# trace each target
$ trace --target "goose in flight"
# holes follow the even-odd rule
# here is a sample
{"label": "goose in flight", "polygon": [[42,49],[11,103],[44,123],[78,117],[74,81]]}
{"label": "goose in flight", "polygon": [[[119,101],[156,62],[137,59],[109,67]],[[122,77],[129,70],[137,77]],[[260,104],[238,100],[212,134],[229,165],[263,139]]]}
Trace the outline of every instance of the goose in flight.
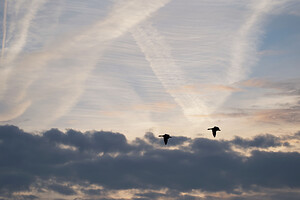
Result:
{"label": "goose in flight", "polygon": [[215,138],[216,136],[216,132],[218,131],[222,131],[218,128],[220,127],[215,126],[212,128],[208,128],[208,130],[212,130],[212,133]]}
{"label": "goose in flight", "polygon": [[159,135],[159,137],[163,137],[164,138],[164,142],[166,146],[167,145],[168,139],[171,138],[172,138],[169,134],[165,134],[163,135]]}

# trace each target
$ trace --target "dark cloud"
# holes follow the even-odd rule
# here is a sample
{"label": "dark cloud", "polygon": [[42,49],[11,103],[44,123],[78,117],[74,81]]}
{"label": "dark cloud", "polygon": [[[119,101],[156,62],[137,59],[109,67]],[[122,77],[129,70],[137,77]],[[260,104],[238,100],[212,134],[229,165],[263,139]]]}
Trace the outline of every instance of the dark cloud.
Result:
{"label": "dark cloud", "polygon": [[30,200],[39,199],[37,196],[31,195],[20,195],[20,198],[17,200]]}
{"label": "dark cloud", "polygon": [[[181,145],[188,141],[190,141],[190,138],[185,137],[181,136],[173,136],[171,135],[172,138],[168,140],[168,145],[171,146],[176,146]],[[163,139],[164,138],[159,138],[152,133],[151,132],[147,132],[144,137],[146,140],[147,141],[151,144],[155,144],[159,145],[164,144]]]}
{"label": "dark cloud", "polygon": [[232,142],[234,144],[244,148],[253,147],[263,148],[274,147],[282,146],[282,145],[286,146],[289,144],[281,140],[281,138],[275,136],[270,134],[266,134],[264,135],[256,136],[252,139],[244,139],[240,137],[236,136]]}
{"label": "dark cloud", "polygon": [[87,195],[98,195],[105,194],[105,192],[103,190],[99,189],[84,189],[80,191]]}
{"label": "dark cloud", "polygon": [[246,176],[244,176],[243,184],[246,186],[254,185],[260,185],[266,187],[276,188],[285,187],[295,188],[299,187],[299,182],[300,174],[296,172],[298,167],[300,166],[300,154],[296,152],[289,152],[285,153],[281,152],[273,152],[259,151],[255,150],[245,163],[245,168]]}
{"label": "dark cloud", "polygon": [[58,184],[52,184],[48,186],[48,189],[50,189],[58,193],[65,195],[73,195],[77,193],[72,189],[70,187]]}
{"label": "dark cloud", "polygon": [[298,191],[299,192],[292,191],[288,191],[290,192],[275,192],[269,195],[264,195],[268,197],[266,198],[261,198],[264,199],[280,200],[284,199],[293,200],[299,200],[300,192]]}
{"label": "dark cloud", "polygon": [[[28,191],[32,188],[51,190],[63,195],[73,195],[77,193],[72,186],[78,185],[84,188],[80,191],[87,195],[106,195],[104,191],[125,189],[154,190],[166,189],[169,191],[188,192],[194,189],[209,192],[219,192],[224,191],[230,194],[238,195],[236,189],[240,188],[244,191],[250,191],[253,186],[271,188],[300,188],[300,175],[298,171],[300,164],[300,154],[296,152],[272,152],[255,150],[247,157],[233,150],[231,145],[237,145],[245,148],[250,147],[256,147],[263,148],[283,146],[285,141],[278,137],[269,134],[255,137],[251,139],[236,138],[228,141],[200,138],[192,139],[184,137],[175,137],[170,140],[170,145],[165,146],[159,138],[151,133],[146,133],[144,138],[139,138],[129,143],[125,136],[119,133],[93,131],[84,133],[70,129],[64,133],[56,129],[52,129],[38,135],[33,135],[25,132],[14,126],[0,126],[0,193],[7,195],[17,191]],[[136,198],[149,199],[162,195],[158,192],[145,192],[137,194]],[[192,195],[182,194],[173,199],[193,199]],[[104,190],[87,188],[91,184],[102,186]],[[163,194],[170,197],[171,193]],[[41,181],[45,184],[36,184]],[[181,146],[184,142],[188,145]]]}
{"label": "dark cloud", "polygon": [[296,138],[300,138],[300,131],[296,133],[295,132],[295,136]]}
{"label": "dark cloud", "polygon": [[169,199],[186,200],[184,199],[193,200],[195,199],[199,200],[199,197],[195,197],[190,195],[184,194],[182,194],[176,190],[168,190],[164,193],[160,192],[148,192],[138,193],[134,196],[137,196],[133,199],[136,200],[144,200],[161,199]]}
{"label": "dark cloud", "polygon": [[57,144],[61,144],[68,145],[76,147],[80,151],[109,152],[126,152],[130,151],[131,146],[127,142],[125,136],[119,133],[106,132],[102,131],[98,132],[89,132],[83,133],[70,129],[65,134],[56,129],[52,129],[44,133],[44,137],[50,141]]}

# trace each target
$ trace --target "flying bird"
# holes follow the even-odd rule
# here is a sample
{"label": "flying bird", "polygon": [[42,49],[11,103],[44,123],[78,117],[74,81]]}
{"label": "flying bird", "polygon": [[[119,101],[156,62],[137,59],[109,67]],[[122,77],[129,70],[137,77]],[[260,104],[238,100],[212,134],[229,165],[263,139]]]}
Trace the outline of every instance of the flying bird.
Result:
{"label": "flying bird", "polygon": [[208,128],[208,130],[212,130],[212,133],[215,138],[216,136],[217,131],[222,131],[219,129],[220,128],[215,126],[212,128]]}
{"label": "flying bird", "polygon": [[159,135],[159,137],[163,137],[164,138],[164,142],[166,146],[167,145],[168,139],[171,138],[172,138],[169,134],[165,134],[163,135]]}

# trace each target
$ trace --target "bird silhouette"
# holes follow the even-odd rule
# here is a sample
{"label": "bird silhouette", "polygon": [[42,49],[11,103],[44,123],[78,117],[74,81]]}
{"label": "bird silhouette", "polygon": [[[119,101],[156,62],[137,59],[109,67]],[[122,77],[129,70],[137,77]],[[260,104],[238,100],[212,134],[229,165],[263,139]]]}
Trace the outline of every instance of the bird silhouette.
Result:
{"label": "bird silhouette", "polygon": [[218,131],[222,131],[218,128],[220,127],[215,126],[212,128],[208,128],[208,130],[212,130],[212,133],[215,138],[216,136],[216,132]]}
{"label": "bird silhouette", "polygon": [[168,142],[169,137],[170,138],[173,138],[168,134],[163,134],[165,135],[159,135],[159,137],[163,137],[164,138],[164,142],[166,146]]}

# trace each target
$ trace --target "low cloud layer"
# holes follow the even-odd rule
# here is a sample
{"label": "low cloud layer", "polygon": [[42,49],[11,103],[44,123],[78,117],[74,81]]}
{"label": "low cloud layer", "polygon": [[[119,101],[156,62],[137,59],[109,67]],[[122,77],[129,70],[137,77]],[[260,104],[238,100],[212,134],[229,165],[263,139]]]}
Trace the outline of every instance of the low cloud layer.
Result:
{"label": "low cloud layer", "polygon": [[[297,141],[299,133],[289,137],[277,137],[269,134],[255,137],[251,139],[245,139],[237,137],[232,140],[224,140],[200,138],[174,137],[170,140],[168,146],[164,145],[162,140],[151,133],[147,133],[141,138],[129,142],[123,134],[103,131],[81,132],[69,129],[65,133],[53,128],[38,135],[34,135],[25,132],[17,127],[8,125],[0,127],[0,193],[5,197],[11,197],[19,192],[29,191],[32,198],[39,193],[44,194],[51,191],[66,197],[83,196],[91,198],[95,196],[103,198],[109,197],[111,191],[131,191],[131,198],[154,199],[164,196],[171,196],[167,193],[177,194],[176,198],[180,199],[196,190],[203,191],[208,199],[210,193],[224,192],[230,196],[241,195],[242,191],[257,191],[263,188],[275,189],[284,188],[291,190],[300,188],[300,177],[298,171],[300,164],[300,154],[296,152],[277,152],[269,151],[268,147],[281,147],[292,148],[287,141],[292,139]],[[253,148],[249,157],[235,150],[237,148],[247,150]]]}
{"label": "low cloud layer", "polygon": [[270,134],[266,134],[266,135],[255,136],[254,138],[250,139],[244,139],[240,137],[236,136],[234,140],[232,140],[232,143],[235,145],[240,146],[245,148],[252,147],[265,148],[272,147],[285,146],[289,146],[289,143],[287,142],[283,142],[280,137],[275,136]]}

